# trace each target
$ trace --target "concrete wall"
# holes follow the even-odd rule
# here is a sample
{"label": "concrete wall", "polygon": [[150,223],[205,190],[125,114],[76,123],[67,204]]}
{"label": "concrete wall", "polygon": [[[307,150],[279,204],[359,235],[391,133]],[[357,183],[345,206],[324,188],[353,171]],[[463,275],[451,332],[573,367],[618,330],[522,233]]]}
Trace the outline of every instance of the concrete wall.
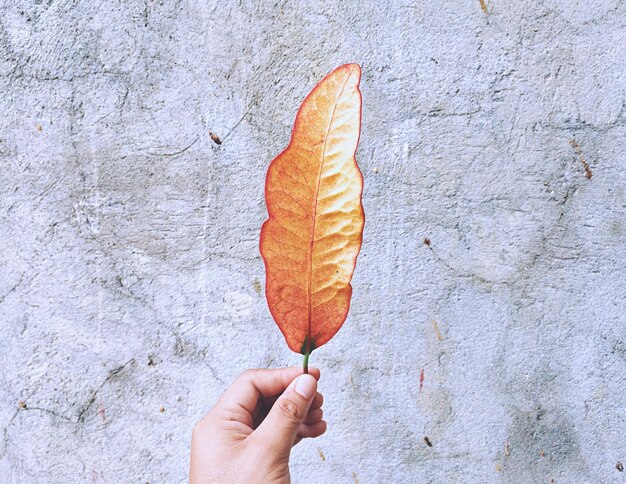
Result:
{"label": "concrete wall", "polygon": [[[295,113],[304,96],[329,70],[348,61],[363,65],[363,129],[358,157],[365,179],[366,236],[354,279],[353,307],[345,325],[332,342],[312,354],[312,364],[320,367],[329,429],[325,437],[299,445],[293,459],[294,482],[347,483],[410,482],[625,482],[616,462],[626,462],[626,321],[624,300],[626,283],[626,3],[622,0],[485,0],[485,12],[479,0],[370,2],[181,0],[142,1],[2,0],[0,10],[0,478],[1,483],[64,482],[184,482],[192,427],[230,381],[245,368],[300,364],[302,358],[288,351],[269,314],[262,291],[264,272],[258,249],[259,228],[266,216],[262,189],[269,160],[287,145]],[[214,144],[208,132],[218,134],[223,144]]]}

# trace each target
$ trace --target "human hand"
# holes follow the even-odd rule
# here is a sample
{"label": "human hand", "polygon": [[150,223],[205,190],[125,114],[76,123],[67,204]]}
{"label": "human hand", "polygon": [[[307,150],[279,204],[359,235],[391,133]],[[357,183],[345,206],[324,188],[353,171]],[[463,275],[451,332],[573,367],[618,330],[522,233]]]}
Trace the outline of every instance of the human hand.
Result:
{"label": "human hand", "polygon": [[224,393],[212,409],[194,428],[191,447],[190,484],[219,483],[290,483],[289,460],[291,448],[304,438],[321,436],[326,430],[322,409],[323,397],[317,390],[317,381],[321,375],[318,369],[311,368],[308,375],[301,375],[302,369],[298,367],[269,370],[248,370],[241,374]]}

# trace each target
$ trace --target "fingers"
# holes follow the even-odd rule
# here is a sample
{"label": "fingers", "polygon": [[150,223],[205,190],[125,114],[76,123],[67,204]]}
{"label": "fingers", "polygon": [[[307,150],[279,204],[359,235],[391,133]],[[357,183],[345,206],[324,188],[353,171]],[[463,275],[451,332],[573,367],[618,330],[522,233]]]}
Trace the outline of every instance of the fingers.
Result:
{"label": "fingers", "polygon": [[[288,456],[301,427],[307,436],[320,431],[320,422],[314,423],[310,426],[304,422],[308,415],[313,402],[316,396],[317,384],[316,378],[311,375],[299,375],[287,388],[282,395],[278,398],[265,419],[251,437],[265,446],[275,455]],[[311,429],[308,427],[316,427]]]}
{"label": "fingers", "polygon": [[323,410],[321,409],[311,409],[305,418],[303,423],[308,425],[317,423],[323,419]]}
{"label": "fingers", "polygon": [[317,392],[315,397],[311,406],[311,409],[318,409],[322,407],[324,399],[322,394],[318,392]]}
{"label": "fingers", "polygon": [[[253,369],[244,371],[224,393],[216,405],[216,407],[228,408],[242,408],[251,414],[254,410],[260,398],[269,398],[281,394],[294,379],[303,372],[301,367],[288,367],[290,368],[272,369]],[[320,371],[316,368],[310,368],[309,373],[317,381],[320,376]]]}
{"label": "fingers", "polygon": [[316,423],[309,425],[303,423],[299,426],[298,431],[298,436],[305,438],[314,438],[318,437],[322,435],[326,432],[327,426],[326,422],[322,420]]}
{"label": "fingers", "polygon": [[[295,440],[294,445],[298,444],[304,437],[316,438],[325,433],[327,425],[324,421],[324,428],[318,427],[308,428],[323,421],[323,409],[314,409],[313,406],[316,402],[315,399],[303,423],[299,426],[298,433]],[[323,399],[319,399],[321,406]],[[317,396],[322,397],[318,392]]]}

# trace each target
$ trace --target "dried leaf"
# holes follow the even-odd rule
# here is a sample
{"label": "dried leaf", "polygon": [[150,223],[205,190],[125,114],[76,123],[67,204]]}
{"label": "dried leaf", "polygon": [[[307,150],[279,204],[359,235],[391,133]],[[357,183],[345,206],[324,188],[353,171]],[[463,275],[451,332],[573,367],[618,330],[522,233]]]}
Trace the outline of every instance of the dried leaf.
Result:
{"label": "dried leaf", "polygon": [[361,201],[363,179],[355,158],[361,122],[360,66],[348,63],[336,69],[320,82],[304,100],[298,112],[288,147],[271,162],[267,174],[265,192],[269,218],[262,226],[260,248],[266,269],[266,295],[270,312],[292,350],[307,355],[330,340],[343,324],[348,313],[352,291],[351,280],[361,245],[364,217]]}

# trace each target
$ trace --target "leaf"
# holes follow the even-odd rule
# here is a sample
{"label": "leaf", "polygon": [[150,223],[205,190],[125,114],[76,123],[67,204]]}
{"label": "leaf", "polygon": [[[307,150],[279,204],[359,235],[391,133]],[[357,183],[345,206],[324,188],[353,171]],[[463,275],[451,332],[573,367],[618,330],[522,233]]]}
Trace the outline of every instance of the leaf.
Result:
{"label": "leaf", "polygon": [[360,134],[361,115],[360,68],[357,64],[346,64],[336,69],[320,82],[304,100],[297,114],[290,142],[286,149],[271,161],[267,174],[265,192],[269,219],[262,225],[260,247],[266,270],[266,297],[271,314],[282,332],[290,349],[306,355],[330,340],[340,328],[347,317],[352,293],[351,280],[361,245],[364,217],[361,201],[363,178],[356,163],[355,154]]}

